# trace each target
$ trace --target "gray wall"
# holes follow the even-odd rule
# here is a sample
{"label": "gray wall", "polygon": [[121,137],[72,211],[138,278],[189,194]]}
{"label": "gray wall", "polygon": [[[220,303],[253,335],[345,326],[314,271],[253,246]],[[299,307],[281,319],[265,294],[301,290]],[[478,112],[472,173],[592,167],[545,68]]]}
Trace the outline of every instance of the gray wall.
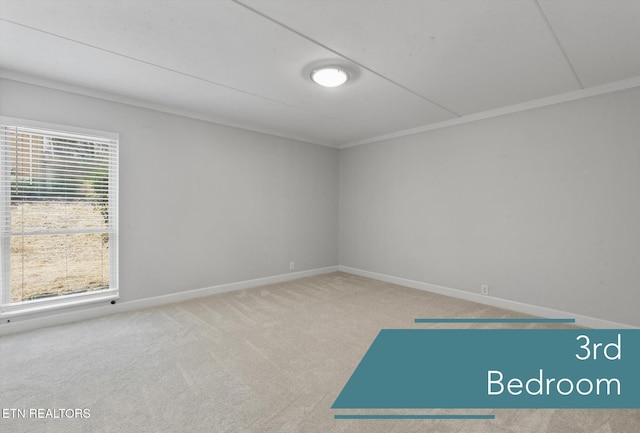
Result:
{"label": "gray wall", "polygon": [[640,89],[635,89],[599,96],[342,150],[340,156],[340,265],[478,293],[481,284],[489,284],[491,296],[603,319],[640,326]]}
{"label": "gray wall", "polygon": [[490,284],[492,296],[640,326],[640,118],[640,88],[479,121],[341,151],[65,92],[0,79],[0,115],[16,117],[120,133],[120,287],[124,301],[288,273],[288,261],[296,261],[296,271],[336,265],[342,265],[478,293],[480,284]]}
{"label": "gray wall", "polygon": [[120,287],[122,300],[127,301],[239,281],[289,273],[289,261],[295,261],[297,271],[338,265],[338,150],[233,128],[155,111],[1,79],[0,84],[0,115],[120,133]]}

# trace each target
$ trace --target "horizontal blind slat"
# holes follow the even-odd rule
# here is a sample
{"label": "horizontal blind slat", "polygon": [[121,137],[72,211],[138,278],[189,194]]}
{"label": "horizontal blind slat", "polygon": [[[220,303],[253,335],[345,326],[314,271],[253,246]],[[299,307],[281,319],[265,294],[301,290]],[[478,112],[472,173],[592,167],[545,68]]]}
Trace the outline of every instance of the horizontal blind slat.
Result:
{"label": "horizontal blind slat", "polygon": [[103,232],[107,227],[111,228],[117,217],[117,203],[113,202],[117,188],[117,140],[109,138],[29,127],[12,125],[0,125],[0,150],[4,156],[0,182],[4,185],[2,194],[10,193],[11,208],[2,207],[0,214],[0,231],[11,236],[21,233],[42,234],[74,229],[93,232]]}
{"label": "horizontal blind slat", "polygon": [[112,144],[116,144],[117,140],[111,138],[88,135],[72,133],[63,131],[57,131],[49,129],[45,129],[32,127],[12,125],[3,125],[5,128],[2,135],[6,135],[11,133],[24,134],[29,134],[45,136],[53,138],[74,140],[81,141],[86,141],[98,143]]}

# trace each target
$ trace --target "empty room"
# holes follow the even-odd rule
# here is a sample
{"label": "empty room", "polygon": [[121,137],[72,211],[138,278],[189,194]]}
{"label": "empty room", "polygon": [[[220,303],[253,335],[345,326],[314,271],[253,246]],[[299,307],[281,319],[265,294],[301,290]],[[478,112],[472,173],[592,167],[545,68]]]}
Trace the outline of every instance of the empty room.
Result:
{"label": "empty room", "polygon": [[640,0],[0,0],[0,432],[317,432],[638,433],[640,423]]}

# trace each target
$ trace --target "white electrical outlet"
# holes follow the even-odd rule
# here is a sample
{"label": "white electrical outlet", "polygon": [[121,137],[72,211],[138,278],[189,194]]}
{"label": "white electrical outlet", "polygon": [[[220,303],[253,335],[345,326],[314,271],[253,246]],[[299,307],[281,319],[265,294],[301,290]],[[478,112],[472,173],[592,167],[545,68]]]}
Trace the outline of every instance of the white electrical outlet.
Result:
{"label": "white electrical outlet", "polygon": [[294,270],[295,266],[295,261],[294,263],[293,261],[289,263],[289,268],[290,270]]}
{"label": "white electrical outlet", "polygon": [[489,286],[485,284],[482,284],[481,286],[480,293],[483,295],[488,296],[489,294]]}

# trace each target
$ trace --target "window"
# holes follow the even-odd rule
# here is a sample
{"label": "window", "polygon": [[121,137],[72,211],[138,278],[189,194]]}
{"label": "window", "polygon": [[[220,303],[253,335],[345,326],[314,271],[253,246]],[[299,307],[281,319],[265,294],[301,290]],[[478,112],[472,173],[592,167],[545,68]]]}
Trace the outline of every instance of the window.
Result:
{"label": "window", "polygon": [[118,135],[73,129],[3,118],[0,122],[0,262],[2,277],[0,284],[0,313],[2,317],[83,303],[110,300],[118,297],[118,238],[117,185]]}

